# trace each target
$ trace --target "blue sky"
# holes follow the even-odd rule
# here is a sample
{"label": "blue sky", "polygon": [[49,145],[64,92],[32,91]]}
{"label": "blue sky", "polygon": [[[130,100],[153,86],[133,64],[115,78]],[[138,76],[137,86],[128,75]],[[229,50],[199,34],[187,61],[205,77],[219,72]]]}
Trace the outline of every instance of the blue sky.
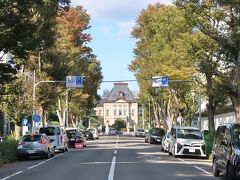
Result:
{"label": "blue sky", "polygon": [[[134,74],[128,70],[128,66],[134,58],[133,49],[134,49],[136,40],[132,38],[130,33],[132,28],[135,24],[136,19],[139,15],[142,9],[145,9],[149,3],[154,4],[158,2],[165,4],[170,4],[173,0],[72,0],[72,6],[80,5],[84,7],[87,11],[91,18],[90,25],[91,27],[89,31],[93,39],[89,45],[93,50],[93,52],[98,58],[101,62],[102,72],[104,77],[103,81],[110,81],[131,80],[135,79]],[[103,90],[107,89],[111,90],[113,86],[113,83],[102,82],[101,87],[98,93],[102,95]],[[135,91],[139,91],[138,87],[137,82],[128,82],[130,90]]]}

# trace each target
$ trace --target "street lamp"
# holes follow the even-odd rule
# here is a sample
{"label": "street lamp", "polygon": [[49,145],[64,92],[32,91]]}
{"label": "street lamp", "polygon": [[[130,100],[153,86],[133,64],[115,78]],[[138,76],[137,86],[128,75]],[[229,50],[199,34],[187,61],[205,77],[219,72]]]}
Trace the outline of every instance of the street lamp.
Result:
{"label": "street lamp", "polygon": [[148,116],[149,120],[148,118],[149,122],[149,130],[151,127],[151,103],[149,95],[148,97],[149,102],[148,107],[149,114]]}

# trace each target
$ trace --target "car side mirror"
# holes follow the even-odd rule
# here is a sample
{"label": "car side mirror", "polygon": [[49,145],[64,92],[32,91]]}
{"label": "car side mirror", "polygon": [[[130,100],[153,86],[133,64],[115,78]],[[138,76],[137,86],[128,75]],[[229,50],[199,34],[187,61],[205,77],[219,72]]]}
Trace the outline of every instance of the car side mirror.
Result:
{"label": "car side mirror", "polygon": [[51,144],[53,141],[56,141],[54,139],[50,139]]}
{"label": "car side mirror", "polygon": [[224,138],[221,142],[221,144],[227,146],[228,144],[227,139]]}

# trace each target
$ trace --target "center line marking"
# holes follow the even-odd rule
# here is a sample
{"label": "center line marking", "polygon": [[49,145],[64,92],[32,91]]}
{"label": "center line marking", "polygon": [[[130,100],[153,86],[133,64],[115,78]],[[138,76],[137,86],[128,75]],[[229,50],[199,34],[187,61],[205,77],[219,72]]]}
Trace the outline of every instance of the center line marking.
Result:
{"label": "center line marking", "polygon": [[117,154],[117,150],[115,150],[114,153],[115,156]]}
{"label": "center line marking", "polygon": [[17,172],[2,179],[0,180],[5,180],[17,175],[23,172],[24,171],[21,171]]}
{"label": "center line marking", "polygon": [[115,166],[116,160],[116,156],[113,156],[113,157],[110,170],[108,178],[108,180],[113,180],[114,176]]}

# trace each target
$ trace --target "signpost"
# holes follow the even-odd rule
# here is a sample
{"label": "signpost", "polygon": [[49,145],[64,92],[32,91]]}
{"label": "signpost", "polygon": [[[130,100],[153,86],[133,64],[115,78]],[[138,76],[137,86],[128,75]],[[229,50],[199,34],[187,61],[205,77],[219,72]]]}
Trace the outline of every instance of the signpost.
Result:
{"label": "signpost", "polygon": [[69,88],[78,88],[82,87],[83,79],[83,77],[81,76],[66,76],[66,87]]}
{"label": "signpost", "polygon": [[167,87],[168,85],[168,76],[153,76],[152,79],[152,87]]}

